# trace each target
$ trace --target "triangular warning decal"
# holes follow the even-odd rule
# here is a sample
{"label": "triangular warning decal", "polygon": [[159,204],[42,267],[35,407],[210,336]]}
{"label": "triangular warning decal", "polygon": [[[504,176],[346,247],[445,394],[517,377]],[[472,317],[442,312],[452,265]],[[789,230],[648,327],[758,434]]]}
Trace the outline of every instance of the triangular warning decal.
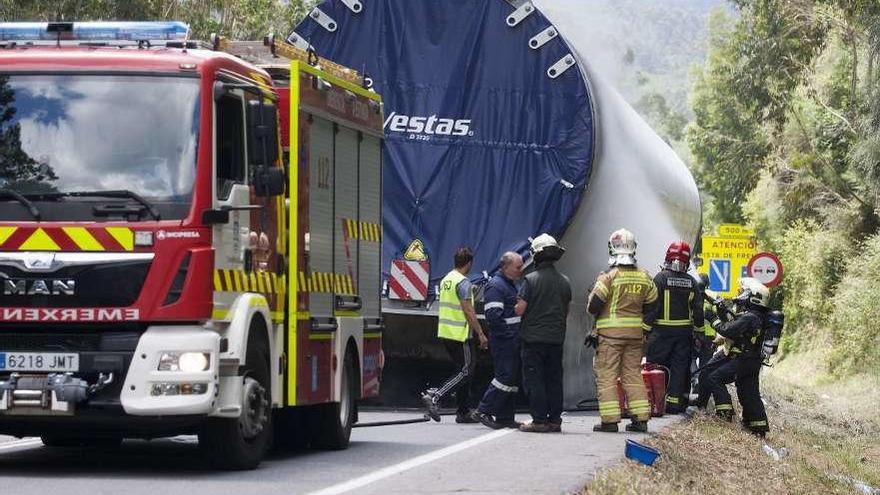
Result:
{"label": "triangular warning decal", "polygon": [[423,261],[427,260],[427,256],[422,241],[415,239],[411,243],[407,249],[404,254],[404,259],[411,261]]}

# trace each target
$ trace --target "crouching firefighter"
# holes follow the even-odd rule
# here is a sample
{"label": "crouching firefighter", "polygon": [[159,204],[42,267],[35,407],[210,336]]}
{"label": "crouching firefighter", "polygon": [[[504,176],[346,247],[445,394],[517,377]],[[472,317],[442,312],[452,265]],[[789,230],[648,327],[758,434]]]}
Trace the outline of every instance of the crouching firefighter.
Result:
{"label": "crouching firefighter", "polygon": [[594,426],[593,431],[617,432],[622,412],[618,401],[617,382],[619,377],[627,395],[632,423],[626,426],[627,431],[646,432],[651,410],[644,382],[641,376],[641,361],[643,354],[644,335],[643,316],[646,308],[657,300],[657,289],[650,275],[636,266],[636,242],[633,234],[621,228],[612,234],[609,241],[610,270],[599,275],[595,285],[588,297],[587,306],[589,313],[595,317],[598,337],[594,369],[596,375],[601,423]]}
{"label": "crouching firefighter", "polygon": [[490,428],[517,428],[521,425],[514,420],[517,393],[519,389],[521,370],[519,329],[521,317],[516,315],[515,310],[518,294],[518,289],[515,284],[522,277],[523,259],[518,253],[508,252],[501,257],[500,270],[488,282],[484,297],[484,314],[489,327],[489,347],[493,360],[494,376],[478,407],[478,417],[481,423]]}
{"label": "crouching firefighter", "polygon": [[646,358],[648,362],[664,366],[669,370],[667,393],[665,399],[667,413],[676,414],[684,412],[689,394],[691,356],[694,345],[695,327],[702,328],[704,323],[703,302],[699,283],[687,272],[690,265],[691,249],[689,244],[683,241],[678,241],[670,244],[667,250],[663,269],[653,278],[658,294],[658,300],[645,315],[645,323],[651,330]]}
{"label": "crouching firefighter", "polygon": [[764,436],[769,429],[766,414],[759,390],[759,375],[764,359],[762,351],[769,293],[768,288],[753,278],[742,278],[740,282],[740,291],[734,300],[735,310],[733,315],[719,315],[712,311],[707,315],[718,334],[732,342],[726,356],[716,355],[709,364],[701,377],[701,388],[705,387],[706,393],[701,393],[696,407],[705,407],[709,394],[714,397],[716,414],[724,419],[733,420],[733,410],[731,398],[726,386],[731,383],[735,383],[742,411],[742,422],[747,429],[758,436]]}

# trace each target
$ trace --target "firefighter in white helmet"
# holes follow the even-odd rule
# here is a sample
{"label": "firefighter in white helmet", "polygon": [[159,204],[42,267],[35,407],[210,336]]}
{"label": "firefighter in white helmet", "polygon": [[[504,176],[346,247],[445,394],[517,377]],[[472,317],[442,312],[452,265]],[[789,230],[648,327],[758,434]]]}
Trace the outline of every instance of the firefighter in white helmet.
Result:
{"label": "firefighter in white helmet", "polygon": [[637,267],[636,256],[636,243],[634,235],[625,229],[620,229],[611,234],[608,244],[610,270],[600,273],[587,301],[588,310],[596,319],[598,338],[591,341],[597,343],[594,367],[597,383],[601,423],[594,426],[594,431],[617,432],[622,412],[618,401],[617,382],[619,377],[627,396],[632,423],[626,426],[627,431],[646,432],[651,410],[641,372],[641,361],[643,356],[644,326],[643,317],[646,309],[658,299],[657,290],[651,275]]}
{"label": "firefighter in white helmet", "polygon": [[739,401],[742,408],[742,420],[745,427],[754,434],[763,437],[768,430],[767,416],[761,399],[759,387],[759,375],[764,358],[762,351],[770,290],[759,281],[753,278],[741,278],[740,283],[740,290],[734,301],[736,310],[732,315],[721,306],[716,311],[709,311],[706,316],[718,334],[732,342],[728,354],[717,353],[703,372],[700,379],[701,393],[695,408],[705,408],[710,393],[714,398],[716,415],[724,419],[733,420],[733,410],[731,398],[726,386],[731,383],[736,384]]}
{"label": "firefighter in white helmet", "polygon": [[522,317],[520,325],[521,353],[523,372],[523,383],[528,398],[532,422],[520,426],[521,431],[538,433],[561,432],[561,415],[563,408],[563,347],[566,329],[566,320],[571,299],[571,288],[568,278],[556,270],[554,263],[565,253],[553,237],[547,234],[542,234],[531,241],[531,251],[536,268],[524,277],[515,308],[516,314]]}

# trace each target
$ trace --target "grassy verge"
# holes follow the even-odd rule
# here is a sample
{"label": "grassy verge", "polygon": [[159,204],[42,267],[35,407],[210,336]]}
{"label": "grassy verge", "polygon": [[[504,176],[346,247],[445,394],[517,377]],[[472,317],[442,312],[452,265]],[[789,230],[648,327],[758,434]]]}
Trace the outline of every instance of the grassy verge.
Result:
{"label": "grassy verge", "polygon": [[809,354],[789,358],[762,374],[762,388],[772,429],[766,440],[773,448],[785,447],[789,453],[777,462],[762,451],[763,442],[733,425],[705,416],[673,426],[655,435],[647,442],[661,451],[661,459],[653,467],[645,467],[628,460],[601,472],[584,490],[583,494],[645,494],[649,493],[678,494],[844,494],[859,493],[844,477],[863,481],[871,486],[880,488],[880,445],[876,442],[880,433],[880,381],[875,377],[861,376],[835,382],[825,381],[817,366],[823,360],[821,355]]}

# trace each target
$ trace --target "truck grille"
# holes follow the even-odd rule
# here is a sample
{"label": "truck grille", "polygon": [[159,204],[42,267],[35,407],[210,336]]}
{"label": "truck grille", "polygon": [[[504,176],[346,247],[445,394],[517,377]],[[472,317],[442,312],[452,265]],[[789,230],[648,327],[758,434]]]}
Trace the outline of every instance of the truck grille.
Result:
{"label": "truck grille", "polygon": [[[150,267],[152,261],[128,261],[112,263],[79,265],[64,267],[50,273],[33,273],[14,266],[0,266],[0,296],[0,307],[31,307],[54,308],[81,307],[126,307],[132,305],[138,298]],[[9,290],[8,283],[18,283],[27,291],[33,288],[35,283],[43,283],[51,289],[53,281],[61,281],[67,285],[69,280],[74,282],[75,288],[72,295],[57,293],[52,295],[34,294],[21,294]]]}

